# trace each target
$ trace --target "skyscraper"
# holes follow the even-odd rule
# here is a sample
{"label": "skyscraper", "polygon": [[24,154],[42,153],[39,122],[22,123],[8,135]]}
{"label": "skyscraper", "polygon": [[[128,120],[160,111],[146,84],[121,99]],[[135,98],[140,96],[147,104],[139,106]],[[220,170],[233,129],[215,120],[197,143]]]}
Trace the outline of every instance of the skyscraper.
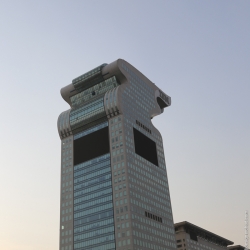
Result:
{"label": "skyscraper", "polygon": [[60,250],[144,250],[151,249],[164,250],[176,249],[175,235],[163,147],[162,137],[151,121],[154,117],[163,113],[164,109],[171,104],[171,98],[135,68],[124,60],[120,59],[112,63],[102,65],[74,79],[71,84],[61,89],[61,94],[64,100],[70,105],[70,109],[62,113],[58,119],[58,129],[61,140],[61,192],[60,215]]}

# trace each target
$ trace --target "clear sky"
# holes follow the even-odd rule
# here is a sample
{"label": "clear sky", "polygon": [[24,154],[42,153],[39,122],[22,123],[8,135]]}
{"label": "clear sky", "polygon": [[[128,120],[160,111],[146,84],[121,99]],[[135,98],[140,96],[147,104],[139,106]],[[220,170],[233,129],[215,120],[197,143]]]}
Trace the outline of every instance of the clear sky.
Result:
{"label": "clear sky", "polygon": [[109,63],[119,58],[125,59],[143,73],[166,93],[172,97],[172,106],[166,109],[164,113],[152,121],[161,132],[163,137],[174,219],[175,222],[188,221],[233,241],[237,244],[244,245],[244,211],[250,208],[250,34],[250,0],[187,0],[105,0],[51,0],[36,1],[32,0],[1,0],[0,5],[0,77],[1,87],[0,110],[1,114],[0,147],[0,189],[0,250],[58,250],[59,232],[60,143],[57,128],[57,119],[60,113],[69,108],[60,95],[60,89],[71,82],[74,78],[103,63]]}

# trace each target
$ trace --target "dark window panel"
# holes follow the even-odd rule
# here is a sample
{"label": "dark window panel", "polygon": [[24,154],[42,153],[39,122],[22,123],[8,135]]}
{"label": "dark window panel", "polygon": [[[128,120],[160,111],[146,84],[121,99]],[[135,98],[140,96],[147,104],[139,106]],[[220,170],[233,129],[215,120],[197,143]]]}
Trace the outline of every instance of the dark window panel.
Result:
{"label": "dark window panel", "polygon": [[97,157],[106,154],[110,152],[109,144],[109,140],[108,127],[103,128],[97,131],[75,140],[74,141],[74,165],[77,165],[81,163]]}
{"label": "dark window panel", "polygon": [[197,234],[196,233],[191,231],[190,234],[190,239],[196,241],[198,241]]}
{"label": "dark window panel", "polygon": [[156,143],[152,140],[139,131],[137,129],[133,128],[134,135],[135,153],[139,155],[155,165],[158,166],[158,160],[157,156]]}

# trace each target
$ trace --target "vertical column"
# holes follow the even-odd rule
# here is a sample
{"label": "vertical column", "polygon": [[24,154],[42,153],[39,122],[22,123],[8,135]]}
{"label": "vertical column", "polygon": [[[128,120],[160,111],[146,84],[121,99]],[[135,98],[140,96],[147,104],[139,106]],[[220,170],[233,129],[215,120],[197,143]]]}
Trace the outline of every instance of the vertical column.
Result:
{"label": "vertical column", "polygon": [[109,127],[111,155],[112,180],[113,196],[114,211],[115,227],[116,250],[123,249],[132,249],[131,220],[128,190],[128,186],[126,156],[126,152],[124,136],[124,129],[122,115],[116,116],[109,119]]}
{"label": "vertical column", "polygon": [[61,190],[60,213],[60,241],[59,245],[61,250],[73,250],[74,237],[73,236],[73,178],[73,136],[71,136],[61,140]]}

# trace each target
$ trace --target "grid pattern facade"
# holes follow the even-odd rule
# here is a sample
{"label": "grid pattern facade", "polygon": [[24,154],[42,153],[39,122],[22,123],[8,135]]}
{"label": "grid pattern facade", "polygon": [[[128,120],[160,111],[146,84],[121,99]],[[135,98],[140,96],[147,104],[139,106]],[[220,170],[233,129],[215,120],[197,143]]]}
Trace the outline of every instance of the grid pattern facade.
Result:
{"label": "grid pattern facade", "polygon": [[112,195],[111,170],[110,167],[110,154],[107,154],[74,166],[74,241],[74,249],[86,249],[90,247],[93,249],[100,249],[100,245],[104,249],[113,249],[115,245],[114,238],[113,202]]}
{"label": "grid pattern facade", "polygon": [[224,250],[229,249],[228,246],[229,245],[233,244],[233,242],[213,233],[206,230],[190,223],[188,222],[181,222],[175,224],[175,229],[176,239],[177,249],[180,250]]}
{"label": "grid pattern facade", "polygon": [[177,241],[176,239],[177,249],[180,250],[225,250],[228,248],[225,246],[221,246],[212,242],[208,240],[202,239],[201,237],[197,237],[197,241],[189,238],[189,234],[185,235],[185,233],[182,237],[178,237]]}
{"label": "grid pattern facade", "polygon": [[[67,170],[70,205],[69,215],[70,223],[66,224],[62,220],[63,202],[61,198],[60,250],[147,250],[151,249],[158,250],[169,250],[176,249],[176,245],[171,204],[167,177],[162,138],[159,132],[153,125],[151,121],[153,117],[162,113],[164,108],[170,105],[170,99],[151,82],[131,65],[121,59],[109,65],[105,64],[98,71],[88,74],[88,78],[80,79],[77,84],[78,92],[73,84],[62,90],[63,97],[70,105],[72,109],[66,113],[62,113],[58,120],[59,133],[63,143],[67,140],[71,146],[76,147],[76,141],[81,139],[83,144],[89,143],[89,148],[94,143],[94,151],[104,152],[88,160],[84,155],[88,149],[84,149],[83,155],[77,156],[79,149],[74,148],[70,151],[71,161],[66,168],[63,160],[66,155],[62,154],[61,196],[66,185],[65,175]],[[90,136],[105,129],[107,127],[109,152],[98,149],[102,146],[98,141],[90,142]],[[155,154],[153,158],[145,154],[148,145],[143,145],[143,140],[151,145]],[[65,238],[65,229],[70,230],[71,237],[67,236],[67,245]],[[136,140],[135,130],[140,136]],[[62,146],[62,152],[66,151]]]}
{"label": "grid pattern facade", "polygon": [[70,136],[62,140],[61,147],[61,191],[60,214],[60,248],[64,250],[64,249],[73,250],[73,237],[74,239],[73,230],[73,136]]}
{"label": "grid pattern facade", "polygon": [[[170,201],[163,148],[162,139],[160,134],[151,123],[150,110],[156,108],[156,103],[151,101],[155,98],[155,91],[146,84],[130,67],[123,64],[122,66],[126,73],[130,85],[122,92],[123,120],[124,140],[126,151],[126,163],[127,181],[129,189],[130,203],[131,229],[133,237],[133,250],[152,249],[159,249],[159,250],[175,248],[175,242],[171,204]],[[159,165],[158,167],[135,153],[133,128],[135,128],[152,140],[156,142]],[[145,216],[145,212],[151,213],[158,217],[162,218],[163,223]],[[141,123],[145,126],[140,126]],[[150,134],[148,130],[152,131]]]}

